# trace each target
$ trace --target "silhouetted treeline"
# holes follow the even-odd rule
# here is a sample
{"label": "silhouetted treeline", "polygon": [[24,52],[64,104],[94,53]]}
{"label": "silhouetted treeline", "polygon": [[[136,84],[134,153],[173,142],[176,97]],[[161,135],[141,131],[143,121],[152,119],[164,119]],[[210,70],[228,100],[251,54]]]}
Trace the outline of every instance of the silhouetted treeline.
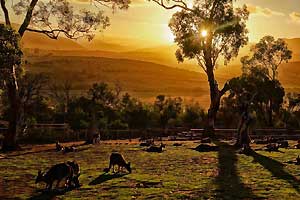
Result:
{"label": "silhouetted treeline", "polygon": [[[162,95],[158,95],[153,103],[144,102],[122,91],[120,84],[115,84],[115,86],[111,86],[103,82],[93,84],[89,90],[81,95],[74,95],[72,92],[72,86],[71,82],[67,81],[63,83],[55,83],[47,76],[43,74],[33,74],[27,73],[23,78],[22,85],[20,85],[22,104],[21,112],[22,120],[19,130],[19,135],[26,134],[26,130],[31,126],[38,123],[67,123],[74,132],[88,129],[93,122],[101,131],[110,130],[118,130],[160,128],[164,129],[177,127],[192,128],[204,128],[207,117],[207,114],[199,103],[192,101],[186,102],[180,97],[169,97]],[[268,101],[272,99],[274,128],[282,128],[299,129],[299,125],[300,113],[299,109],[300,101],[300,95],[294,94],[285,95],[284,89],[278,81],[271,81],[262,73],[257,69],[252,68],[251,72],[230,80],[229,84],[231,88],[230,93],[222,99],[220,111],[217,116],[217,128],[236,128],[240,117],[240,111],[242,104],[254,94],[255,98],[250,104],[252,115],[254,116],[256,128],[262,128],[269,127],[268,120]],[[7,120],[10,114],[6,106],[7,99],[4,90],[1,96],[1,120]]]}

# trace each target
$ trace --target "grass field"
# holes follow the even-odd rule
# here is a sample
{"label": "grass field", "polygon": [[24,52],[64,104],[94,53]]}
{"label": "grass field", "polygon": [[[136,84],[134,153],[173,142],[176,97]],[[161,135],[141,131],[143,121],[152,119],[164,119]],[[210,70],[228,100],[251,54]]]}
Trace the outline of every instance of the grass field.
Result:
{"label": "grass field", "polygon": [[[179,147],[174,147],[172,142],[167,143],[166,150],[162,153],[149,153],[143,150],[137,143],[124,141],[111,141],[95,146],[80,146],[77,153],[62,154],[53,150],[55,145],[25,146],[25,151],[12,154],[2,155],[6,158],[0,159],[0,199],[118,199],[300,199],[300,167],[294,164],[287,164],[283,162],[295,159],[300,152],[296,149],[281,149],[281,152],[273,152],[257,151],[249,156],[239,154],[226,142],[216,142],[221,148],[216,152],[198,152],[192,149],[198,144],[191,141],[185,142]],[[46,186],[42,184],[35,185],[35,177],[39,169],[45,170],[55,163],[63,162],[69,160],[77,160],[81,167],[80,181],[82,185],[80,188],[60,194],[46,193],[41,191]],[[103,169],[108,166],[108,159],[112,151],[117,151],[123,154],[127,160],[131,162],[133,170],[131,174],[124,173],[118,174],[104,174]],[[254,145],[254,149],[261,148]]]}

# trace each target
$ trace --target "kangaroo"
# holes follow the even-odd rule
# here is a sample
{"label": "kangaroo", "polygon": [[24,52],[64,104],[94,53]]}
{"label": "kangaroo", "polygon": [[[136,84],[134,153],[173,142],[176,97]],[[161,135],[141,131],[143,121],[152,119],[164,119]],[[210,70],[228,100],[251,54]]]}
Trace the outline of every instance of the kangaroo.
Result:
{"label": "kangaroo", "polygon": [[63,151],[64,149],[64,148],[59,142],[58,140],[56,143],[56,151]]}
{"label": "kangaroo", "polygon": [[159,147],[155,146],[151,146],[145,151],[152,152],[156,152],[160,153],[164,150],[162,149],[165,148],[165,145],[161,143],[161,145]]}
{"label": "kangaroo", "polygon": [[71,167],[73,171],[73,176],[71,180],[69,182],[69,186],[81,187],[80,186],[79,179],[80,173],[80,169],[79,164],[75,161],[67,161],[66,165],[67,163],[70,167],[71,165]]}
{"label": "kangaroo", "polygon": [[278,151],[279,147],[279,145],[275,143],[271,143],[267,145],[266,148],[267,151]]}
{"label": "kangaroo", "polygon": [[300,158],[298,154],[298,157],[296,159],[296,165],[300,165]]}
{"label": "kangaroo", "polygon": [[284,140],[282,140],[278,142],[279,147],[282,148],[288,148],[289,146],[289,145],[288,141]]}
{"label": "kangaroo", "polygon": [[63,151],[65,153],[73,152],[77,151],[76,147],[72,146],[70,147],[65,147]]}
{"label": "kangaroo", "polygon": [[115,167],[113,166],[118,165],[118,173],[120,170],[120,168],[124,168],[125,167],[128,172],[131,173],[132,169],[131,171],[131,165],[129,161],[127,164],[124,158],[121,154],[117,153],[112,153],[110,157],[110,159],[109,168],[105,168],[104,170],[106,173],[110,171],[111,167],[112,168],[114,173],[115,173]]}
{"label": "kangaroo", "polygon": [[73,175],[73,170],[71,166],[65,163],[61,163],[53,166],[45,173],[42,173],[39,169],[38,174],[38,175],[36,179],[36,184],[40,182],[44,182],[47,184],[45,188],[51,190],[52,186],[54,181],[57,181],[56,188],[58,188],[60,182],[64,179],[66,179],[67,186],[69,180],[72,179]]}

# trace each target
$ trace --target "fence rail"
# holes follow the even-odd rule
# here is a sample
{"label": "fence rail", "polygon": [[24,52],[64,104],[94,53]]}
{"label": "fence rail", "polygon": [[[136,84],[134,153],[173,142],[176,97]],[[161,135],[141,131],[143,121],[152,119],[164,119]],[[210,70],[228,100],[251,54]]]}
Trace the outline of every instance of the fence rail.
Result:
{"label": "fence rail", "polygon": [[[128,139],[145,138],[143,139],[152,138],[161,138],[159,137],[167,138],[171,140],[190,140],[201,139],[205,129],[172,128],[166,129],[155,128],[153,129],[143,129],[109,130],[101,130],[101,139],[108,140]],[[30,127],[27,131],[28,133],[20,138],[20,141],[24,143],[49,143],[57,141],[63,141],[61,142],[84,140],[87,138],[87,130],[74,131],[70,130],[67,124],[40,124]],[[278,129],[272,129],[269,128],[265,129],[254,129],[251,135],[252,139],[259,138],[268,136],[273,137],[281,137],[287,139],[300,139],[300,130]],[[237,133],[237,129],[215,129],[215,134],[219,137],[229,139],[235,137]],[[4,133],[8,129],[4,128],[0,128],[0,141]]]}

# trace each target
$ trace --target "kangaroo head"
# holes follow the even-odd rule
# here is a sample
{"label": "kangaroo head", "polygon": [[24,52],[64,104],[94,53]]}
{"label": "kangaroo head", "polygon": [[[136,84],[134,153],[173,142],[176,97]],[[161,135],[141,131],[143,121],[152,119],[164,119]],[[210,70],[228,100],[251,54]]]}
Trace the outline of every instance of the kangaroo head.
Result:
{"label": "kangaroo head", "polygon": [[129,161],[125,166],[129,173],[131,173],[132,169],[131,171],[131,163]]}
{"label": "kangaroo head", "polygon": [[35,183],[37,184],[38,183],[44,181],[44,176],[42,172],[41,171],[40,169],[38,172],[38,175],[37,175]]}

